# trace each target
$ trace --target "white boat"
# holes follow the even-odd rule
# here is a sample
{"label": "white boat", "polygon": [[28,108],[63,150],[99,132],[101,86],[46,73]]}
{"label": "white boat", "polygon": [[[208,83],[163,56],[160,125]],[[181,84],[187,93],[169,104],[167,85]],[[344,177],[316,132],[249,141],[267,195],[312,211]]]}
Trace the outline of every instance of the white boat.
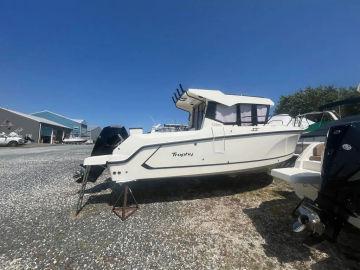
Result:
{"label": "white boat", "polygon": [[293,188],[296,195],[301,199],[307,198],[312,200],[316,200],[321,184],[321,176],[322,158],[324,151],[325,146],[323,142],[314,142],[307,147],[299,156],[295,162],[295,166],[288,168],[280,168],[272,169],[271,175],[276,178],[281,179],[289,183],[289,185]]}
{"label": "white boat", "polygon": [[131,129],[129,137],[125,127],[107,127],[103,129],[93,149],[91,156],[85,159],[82,166],[83,170],[74,175],[78,182],[82,182],[77,209],[78,214],[82,207],[82,202],[87,181],[95,181],[106,167],[109,171],[113,181],[123,184],[124,190],[124,202],[121,215],[117,213],[114,206],[113,211],[124,220],[128,217],[126,204],[128,192],[132,193],[126,183],[137,180],[146,180],[166,178],[204,176],[224,174],[231,175],[245,172],[264,171],[292,157],[302,129],[298,127],[290,126],[267,124],[270,106],[274,104],[270,99],[259,97],[236,95],[227,95],[217,90],[189,89],[185,91],[181,88],[181,93],[178,89],[173,98],[175,106],[189,114],[189,120],[188,129],[179,131],[143,133],[142,129],[137,128]]}
{"label": "white boat", "polygon": [[71,138],[67,138],[63,139],[63,143],[68,144],[80,144],[85,143],[88,139],[89,138],[81,137],[69,137]]}
{"label": "white boat", "polygon": [[359,141],[360,131],[360,121],[355,121],[350,123],[343,123],[330,127],[327,133],[326,142],[315,142],[310,144],[297,159],[293,168],[279,168],[271,170],[271,175],[279,179],[286,181],[294,190],[296,194],[302,201],[293,212],[297,214],[297,220],[293,226],[294,232],[299,232],[307,229],[320,240],[327,239],[335,240],[345,223],[348,223],[360,229],[360,157],[360,145]]}
{"label": "white boat", "polygon": [[184,131],[188,130],[188,126],[187,125],[177,124],[158,124],[153,126],[150,132],[152,133],[155,132],[175,132]]}
{"label": "white boat", "polygon": [[176,107],[189,113],[189,130],[174,132],[157,132],[144,134],[138,130],[114,147],[108,154],[88,157],[83,162],[84,167],[98,166],[107,166],[114,181],[121,183],[142,179],[201,176],[219,174],[231,174],[252,171],[261,171],[287,160],[293,156],[294,150],[302,129],[297,127],[282,126],[267,124],[270,106],[274,104],[270,99],[259,97],[236,95],[227,95],[217,90],[188,89],[187,91],[178,91],[173,99]]}

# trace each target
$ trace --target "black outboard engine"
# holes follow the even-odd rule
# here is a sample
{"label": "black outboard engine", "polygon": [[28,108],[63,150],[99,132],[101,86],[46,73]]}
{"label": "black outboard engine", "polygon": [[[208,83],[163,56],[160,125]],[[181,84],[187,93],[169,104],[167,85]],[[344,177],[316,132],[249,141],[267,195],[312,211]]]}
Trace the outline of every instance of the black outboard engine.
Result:
{"label": "black outboard engine", "polygon": [[103,128],[98,138],[97,139],[91,154],[91,156],[95,156],[111,154],[116,147],[117,146],[125,140],[129,136],[128,133],[124,127],[110,126]]}
{"label": "black outboard engine", "polygon": [[[112,154],[113,150],[126,139],[129,137],[128,133],[124,127],[120,126],[110,126],[103,128],[98,138],[97,139],[93,149],[90,156],[95,156]],[[91,166],[88,177],[88,181],[95,182],[100,175],[101,175],[105,168],[104,166]],[[82,182],[84,173],[84,169],[82,165],[82,170],[75,173],[74,176],[77,182]]]}
{"label": "black outboard engine", "polygon": [[351,218],[360,218],[360,127],[360,122],[355,122],[349,124],[333,127],[329,129],[328,137],[324,154],[324,159],[322,169],[322,185],[318,197],[315,202],[322,210],[320,217],[326,228],[325,233],[335,239],[341,229],[343,224]]}
{"label": "black outboard engine", "polygon": [[360,220],[360,121],[338,126],[334,126],[329,129],[325,149],[321,175],[322,181],[318,196],[315,202],[308,200],[304,200],[300,206],[296,209],[300,214],[298,224],[301,223],[313,232],[314,235],[323,236],[328,239],[335,241],[344,224],[347,222],[356,226],[354,220]]}

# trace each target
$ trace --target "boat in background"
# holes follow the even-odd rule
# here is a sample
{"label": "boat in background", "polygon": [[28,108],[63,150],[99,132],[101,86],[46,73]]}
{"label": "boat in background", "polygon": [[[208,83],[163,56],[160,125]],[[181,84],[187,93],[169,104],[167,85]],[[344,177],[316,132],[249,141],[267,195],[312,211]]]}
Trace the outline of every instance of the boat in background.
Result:
{"label": "boat in background", "polygon": [[360,121],[356,121],[349,123],[329,127],[326,143],[320,142],[316,142],[309,145],[298,158],[293,168],[280,168],[271,170],[271,175],[276,178],[286,181],[294,190],[297,196],[302,200],[294,211],[297,218],[293,226],[293,232],[300,232],[306,229],[310,231],[315,240],[314,244],[325,239],[335,240],[346,222],[360,229],[360,127]]}
{"label": "boat in background", "polygon": [[[298,156],[311,144],[315,142],[325,142],[328,130],[333,126],[349,123],[356,121],[360,121],[360,114],[356,114],[356,109],[353,115],[342,117],[335,111],[335,108],[341,106],[353,106],[355,109],[360,103],[360,97],[353,97],[326,104],[320,107],[319,106],[319,111],[310,112],[298,115],[294,118],[287,114],[280,114],[272,116],[269,120],[269,123],[277,125],[294,126],[300,127],[304,130],[297,144],[295,155]],[[357,111],[360,112],[359,108]]]}
{"label": "boat in background", "polygon": [[346,116],[342,116],[335,112],[335,108],[342,106],[351,106],[354,108],[360,104],[360,97],[352,97],[346,99],[326,104],[320,107],[319,108],[320,112],[314,112],[305,114],[299,117],[307,118],[315,123],[310,124],[304,131],[301,137],[300,137],[296,153],[301,153],[305,149],[311,144],[315,142],[325,142],[328,131],[331,127],[344,124],[360,121],[360,114],[356,113],[356,109],[354,114]]}
{"label": "boat in background", "polygon": [[158,124],[153,126],[150,132],[152,133],[157,132],[173,132],[184,131],[188,130],[188,126],[187,125],[179,124]]}
{"label": "boat in background", "polygon": [[274,125],[293,126],[302,128],[304,130],[308,128],[310,124],[308,119],[305,118],[300,115],[296,117],[292,117],[288,114],[277,114],[272,116],[271,116],[269,120],[268,119],[268,124]]}
{"label": "boat in background", "polygon": [[82,144],[88,141],[90,139],[86,137],[71,137],[63,139],[63,143],[68,144]]}

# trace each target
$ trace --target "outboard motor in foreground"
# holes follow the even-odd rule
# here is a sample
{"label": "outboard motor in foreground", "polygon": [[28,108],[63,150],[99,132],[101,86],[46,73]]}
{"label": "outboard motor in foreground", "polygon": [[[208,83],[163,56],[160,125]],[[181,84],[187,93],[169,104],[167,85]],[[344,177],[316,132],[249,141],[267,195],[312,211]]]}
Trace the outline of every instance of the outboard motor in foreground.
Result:
{"label": "outboard motor in foreground", "polygon": [[[128,133],[124,127],[120,126],[110,126],[103,128],[97,140],[91,153],[91,156],[96,156],[103,155],[112,154],[113,150],[126,139],[129,137]],[[105,168],[104,166],[98,166],[94,165],[96,166],[91,166],[88,177],[88,181],[95,182],[100,175],[101,175]],[[82,182],[85,170],[81,164],[81,170],[76,172],[74,175],[74,177],[78,183]]]}
{"label": "outboard motor in foreground", "polygon": [[328,132],[322,167],[321,176],[322,181],[318,196],[314,202],[309,199],[304,199],[300,205],[294,210],[298,215],[298,220],[293,227],[294,231],[298,232],[307,229],[311,230],[314,236],[319,236],[335,241],[344,224],[349,223],[360,229],[360,122],[355,122],[347,124],[331,127]]}

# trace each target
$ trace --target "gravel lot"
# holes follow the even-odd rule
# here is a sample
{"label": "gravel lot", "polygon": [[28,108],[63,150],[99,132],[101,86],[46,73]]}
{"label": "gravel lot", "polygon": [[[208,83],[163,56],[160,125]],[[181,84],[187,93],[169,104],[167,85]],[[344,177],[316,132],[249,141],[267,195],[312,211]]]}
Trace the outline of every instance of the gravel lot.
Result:
{"label": "gravel lot", "polygon": [[299,200],[284,182],[274,181],[267,175],[252,175],[235,178],[222,177],[202,179],[141,182],[136,182],[132,186],[135,195],[141,205],[139,210],[124,223],[110,211],[119,193],[117,186],[104,175],[100,181],[88,185],[85,199],[87,203],[79,215],[74,216],[79,185],[72,180],[72,173],[90,152],[92,146],[53,146],[26,148],[0,148],[0,269],[84,269],[112,268],[117,269],[360,269],[359,252],[350,247],[355,238],[352,231],[342,234],[339,244],[322,243],[315,249],[309,250],[301,245],[304,235],[291,233],[292,219],[290,213]]}

